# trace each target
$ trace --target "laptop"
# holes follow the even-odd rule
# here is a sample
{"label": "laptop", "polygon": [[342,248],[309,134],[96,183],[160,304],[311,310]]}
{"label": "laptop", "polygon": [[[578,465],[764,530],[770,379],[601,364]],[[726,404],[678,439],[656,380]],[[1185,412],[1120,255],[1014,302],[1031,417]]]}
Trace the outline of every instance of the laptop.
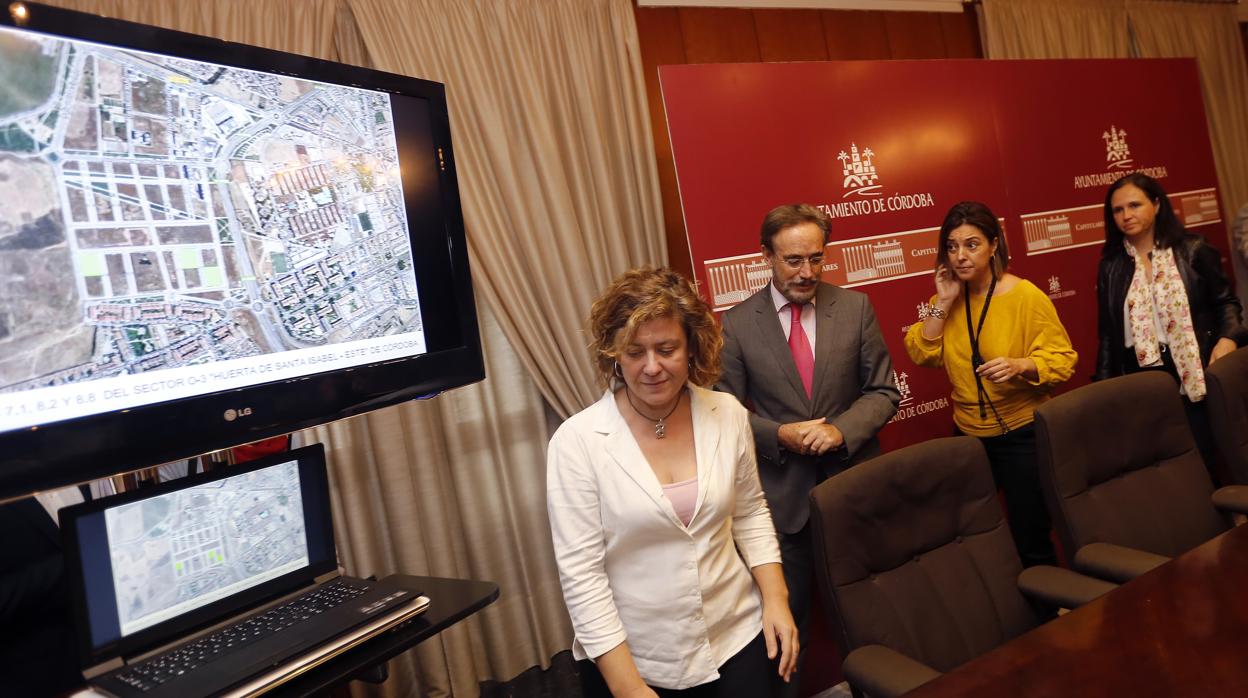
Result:
{"label": "laptop", "polygon": [[429,607],[430,599],[396,581],[368,581],[338,575],[324,449],[316,445],[62,509],[60,520],[85,676],[95,689],[121,698],[207,695],[248,696],[261,694],[377,635],[406,622]]}

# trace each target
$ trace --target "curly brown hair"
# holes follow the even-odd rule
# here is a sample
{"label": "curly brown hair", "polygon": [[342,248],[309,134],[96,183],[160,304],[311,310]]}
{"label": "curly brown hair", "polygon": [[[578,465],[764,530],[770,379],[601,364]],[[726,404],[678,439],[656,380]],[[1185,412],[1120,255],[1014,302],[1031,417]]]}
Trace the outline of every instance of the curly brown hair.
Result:
{"label": "curly brown hair", "polygon": [[591,354],[604,384],[611,386],[614,375],[614,367],[622,349],[631,342],[641,324],[658,318],[673,317],[680,321],[685,331],[690,359],[689,381],[698,386],[708,386],[718,378],[720,371],[720,355],[723,344],[721,330],[709,306],[698,294],[691,282],[670,268],[641,267],[626,272],[615,279],[593,303],[590,314]]}

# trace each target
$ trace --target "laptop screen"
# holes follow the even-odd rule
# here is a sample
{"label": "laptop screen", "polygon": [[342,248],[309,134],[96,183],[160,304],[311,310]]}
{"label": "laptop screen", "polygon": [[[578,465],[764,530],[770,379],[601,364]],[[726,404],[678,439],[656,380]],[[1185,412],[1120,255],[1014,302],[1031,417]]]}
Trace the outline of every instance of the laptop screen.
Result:
{"label": "laptop screen", "polygon": [[64,510],[61,526],[67,537],[67,557],[73,569],[80,617],[86,624],[91,663],[132,649],[163,644],[194,627],[210,625],[261,601],[293,591],[336,566],[323,449],[317,445]]}

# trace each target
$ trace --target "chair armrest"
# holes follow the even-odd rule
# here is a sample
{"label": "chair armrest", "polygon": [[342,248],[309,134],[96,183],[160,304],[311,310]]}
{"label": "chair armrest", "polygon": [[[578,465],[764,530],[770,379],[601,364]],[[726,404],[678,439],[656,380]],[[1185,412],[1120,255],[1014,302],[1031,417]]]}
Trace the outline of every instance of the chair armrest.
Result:
{"label": "chair armrest", "polygon": [[1085,546],[1076,552],[1073,562],[1073,567],[1083,573],[1113,582],[1125,583],[1171,560],[1167,557],[1132,548],[1106,543],[1093,543]]}
{"label": "chair armrest", "polygon": [[866,645],[851,652],[843,662],[842,671],[849,684],[873,698],[891,698],[904,694],[941,675],[941,673],[888,647],[880,645]]}
{"label": "chair armrest", "polygon": [[1018,578],[1018,586],[1025,595],[1038,601],[1051,608],[1061,608],[1072,609],[1089,602],[1116,588],[1116,584],[1097,579],[1063,568],[1045,565],[1025,568]]}
{"label": "chair armrest", "polygon": [[1233,485],[1220,488],[1212,494],[1212,501],[1215,507],[1222,511],[1248,515],[1248,486],[1240,485]]}

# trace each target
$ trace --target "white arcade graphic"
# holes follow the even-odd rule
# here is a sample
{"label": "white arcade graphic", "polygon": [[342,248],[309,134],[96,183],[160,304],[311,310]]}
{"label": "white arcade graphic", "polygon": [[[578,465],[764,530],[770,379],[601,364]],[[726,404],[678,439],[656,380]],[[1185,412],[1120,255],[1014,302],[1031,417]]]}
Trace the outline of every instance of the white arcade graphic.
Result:
{"label": "white arcade graphic", "polygon": [[1178,213],[1181,221],[1185,226],[1202,225],[1220,221],[1218,202],[1215,190],[1211,189],[1171,196],[1178,199]]}
{"label": "white arcade graphic", "polygon": [[734,305],[743,301],[772,280],[772,269],[760,255],[748,255],[737,261],[731,261],[716,267],[708,267],[708,277],[710,282],[712,302],[717,307]]}
{"label": "white arcade graphic", "polygon": [[[938,227],[904,231],[897,231],[875,236],[830,241],[824,248],[824,259],[820,273],[822,280],[828,283],[848,287],[887,282],[902,278],[930,274],[935,262]],[[726,310],[763,288],[773,278],[771,269],[761,252],[707,260],[702,263],[707,285],[707,296],[716,312]]]}
{"label": "white arcade graphic", "polygon": [[1046,217],[1022,221],[1028,252],[1066,246],[1073,244],[1072,230],[1069,216],[1060,214]]}
{"label": "white arcade graphic", "polygon": [[843,254],[845,259],[847,280],[851,283],[902,274],[906,273],[906,257],[899,240],[891,240],[845,247]]}

